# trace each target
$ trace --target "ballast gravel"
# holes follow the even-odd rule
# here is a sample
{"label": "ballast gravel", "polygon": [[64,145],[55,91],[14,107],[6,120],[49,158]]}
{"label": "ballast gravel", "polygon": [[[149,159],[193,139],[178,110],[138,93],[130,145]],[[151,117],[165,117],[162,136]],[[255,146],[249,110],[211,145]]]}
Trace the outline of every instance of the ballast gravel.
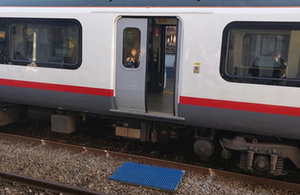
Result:
{"label": "ballast gravel", "polygon": [[47,195],[41,190],[34,189],[26,186],[13,185],[15,184],[13,184],[8,182],[0,181],[0,194],[3,195],[12,195],[16,194],[21,195]]}
{"label": "ballast gravel", "polygon": [[[113,181],[108,179],[113,172],[126,161],[131,161],[133,160],[100,155],[96,155],[84,152],[75,151],[65,148],[60,148],[44,145],[37,145],[30,143],[13,141],[0,138],[0,170],[15,173],[47,180],[91,189],[109,194],[128,195],[139,194],[168,195],[171,193],[146,187],[130,185]],[[204,174],[193,172],[186,172],[180,185],[174,195],[182,194],[187,195],[207,195],[205,194],[222,195],[226,194],[235,195],[294,195],[298,193],[285,190],[280,190],[268,187],[269,186],[253,185],[238,181],[232,178],[221,177],[208,174]],[[39,195],[44,193],[34,191],[27,187],[21,186],[17,187],[8,183],[0,182],[0,193],[13,195],[16,194],[35,194]]]}

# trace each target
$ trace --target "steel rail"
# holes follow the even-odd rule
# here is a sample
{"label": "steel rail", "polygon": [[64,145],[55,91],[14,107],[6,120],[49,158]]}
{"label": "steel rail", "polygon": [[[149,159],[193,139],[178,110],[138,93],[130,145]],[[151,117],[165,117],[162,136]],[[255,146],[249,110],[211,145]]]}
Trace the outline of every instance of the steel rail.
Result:
{"label": "steel rail", "polygon": [[110,156],[126,158],[137,160],[149,164],[158,166],[167,167],[197,172],[204,173],[216,176],[220,176],[230,178],[234,178],[241,181],[252,184],[267,185],[277,189],[289,190],[291,191],[300,192],[300,184],[288,182],[265,178],[257,177],[249,175],[237,173],[215,169],[193,165],[176,162],[158,159],[130,154],[122,153],[118,152],[92,148],[83,146],[69,144],[41,139],[26,137],[4,133],[0,133],[0,138],[12,139],[25,141],[38,144],[69,148],[69,149],[104,155],[108,157]]}
{"label": "steel rail", "polygon": [[26,176],[8,172],[0,171],[0,180],[19,184],[31,187],[36,189],[45,190],[45,191],[50,193],[51,192],[68,194],[77,195],[107,195],[107,194],[91,190],[65,184],[58,183],[36,178]]}

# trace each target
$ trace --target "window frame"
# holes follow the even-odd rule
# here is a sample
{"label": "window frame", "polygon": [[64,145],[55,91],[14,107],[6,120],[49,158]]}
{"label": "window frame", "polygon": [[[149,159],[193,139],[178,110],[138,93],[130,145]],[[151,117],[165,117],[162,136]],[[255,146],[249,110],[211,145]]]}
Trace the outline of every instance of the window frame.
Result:
{"label": "window frame", "polygon": [[230,39],[231,31],[235,29],[247,29],[252,30],[250,29],[259,30],[300,30],[300,22],[267,22],[239,21],[237,22],[232,22],[226,25],[223,31],[221,47],[221,52],[220,67],[219,71],[221,76],[225,81],[230,82],[240,83],[255,84],[270,85],[283,86],[300,87],[300,78],[299,80],[291,78],[279,78],[247,76],[243,76],[233,75],[229,74],[227,70],[228,66],[228,62]]}
{"label": "window frame", "polygon": [[[124,34],[125,30],[130,29],[137,29],[139,32],[139,48],[136,55],[138,55],[137,57],[138,59],[141,51],[141,37],[142,39],[141,29],[140,29],[136,27],[126,27],[125,29],[124,27],[122,34],[123,32],[122,41],[122,62],[121,64],[122,68],[128,71],[137,71],[139,70],[141,66],[140,62],[137,63],[139,63],[137,68],[130,68],[125,66],[126,61],[125,60],[126,57],[124,55]],[[133,49],[135,49],[134,47]]]}
{"label": "window frame", "polygon": [[[12,24],[26,24],[26,23],[31,25],[38,24],[51,24],[58,24],[63,26],[65,24],[72,25],[72,24],[77,26],[78,34],[78,40],[77,38],[78,45],[77,47],[78,51],[78,55],[77,62],[75,63],[63,63],[63,64],[59,62],[36,62],[38,63],[38,67],[48,68],[69,69],[75,70],[79,68],[82,64],[82,26],[80,22],[78,20],[74,19],[56,19],[36,18],[12,18],[7,22],[6,31],[7,46],[8,56],[9,56],[11,41],[11,28],[10,28]],[[26,62],[30,63],[33,61],[27,60],[19,60],[11,59],[12,63],[16,62],[18,63],[22,62],[26,63]],[[14,66],[22,66],[24,65],[20,65],[14,64]]]}

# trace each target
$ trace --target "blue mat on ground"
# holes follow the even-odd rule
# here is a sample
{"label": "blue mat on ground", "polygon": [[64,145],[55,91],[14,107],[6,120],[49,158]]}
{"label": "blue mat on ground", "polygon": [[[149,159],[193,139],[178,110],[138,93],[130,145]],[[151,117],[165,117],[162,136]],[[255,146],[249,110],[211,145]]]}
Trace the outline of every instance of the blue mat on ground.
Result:
{"label": "blue mat on ground", "polygon": [[133,184],[146,186],[165,190],[172,191],[176,190],[185,172],[182,170],[173,169],[154,166],[140,164],[136,163],[126,162],[121,166],[109,177],[109,179]]}

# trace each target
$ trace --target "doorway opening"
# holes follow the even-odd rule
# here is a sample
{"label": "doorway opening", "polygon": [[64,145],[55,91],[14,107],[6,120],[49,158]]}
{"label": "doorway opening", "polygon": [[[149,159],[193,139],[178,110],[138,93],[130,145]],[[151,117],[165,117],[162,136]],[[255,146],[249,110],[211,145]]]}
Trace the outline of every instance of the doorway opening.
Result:
{"label": "doorway opening", "polygon": [[178,18],[148,18],[148,47],[146,79],[146,98],[147,112],[174,116],[175,97],[176,69],[177,36]]}

